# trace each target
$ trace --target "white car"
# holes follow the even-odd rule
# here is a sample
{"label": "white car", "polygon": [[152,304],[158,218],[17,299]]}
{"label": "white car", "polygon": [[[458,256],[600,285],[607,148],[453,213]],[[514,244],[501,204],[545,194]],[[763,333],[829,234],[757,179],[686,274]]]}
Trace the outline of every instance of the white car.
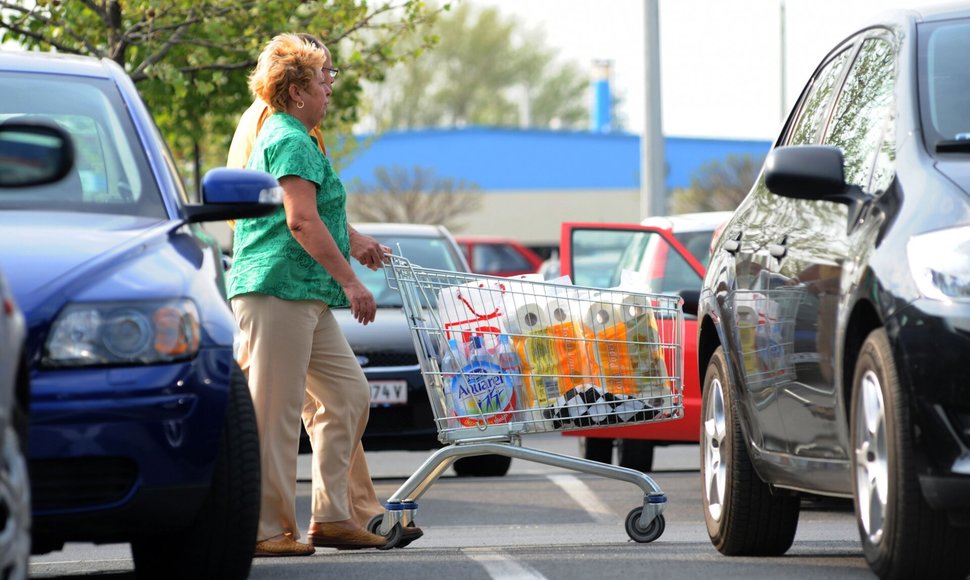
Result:
{"label": "white car", "polygon": [[[25,318],[16,303],[4,275],[0,271],[0,578],[18,580],[26,578],[31,548],[31,514],[30,487],[26,459],[29,395],[29,375],[25,356],[26,332]],[[73,149],[67,136],[57,128],[29,123],[6,123],[0,126],[0,196],[3,188],[40,185],[62,179],[73,164]]]}

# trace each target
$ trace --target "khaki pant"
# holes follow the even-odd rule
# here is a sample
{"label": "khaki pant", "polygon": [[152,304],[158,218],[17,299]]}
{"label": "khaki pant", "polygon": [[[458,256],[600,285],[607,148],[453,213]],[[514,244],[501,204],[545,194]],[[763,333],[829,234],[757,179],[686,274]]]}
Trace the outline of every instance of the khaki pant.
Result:
{"label": "khaki pant", "polygon": [[295,512],[296,474],[301,414],[312,444],[312,521],[331,522],[352,518],[361,523],[384,510],[375,495],[360,440],[367,422],[369,407],[369,388],[362,370],[327,305],[319,301],[291,301],[260,294],[248,294],[232,298],[232,307],[242,335],[239,363],[248,380],[256,412],[261,447],[262,489],[258,541],[288,532],[300,538]]}

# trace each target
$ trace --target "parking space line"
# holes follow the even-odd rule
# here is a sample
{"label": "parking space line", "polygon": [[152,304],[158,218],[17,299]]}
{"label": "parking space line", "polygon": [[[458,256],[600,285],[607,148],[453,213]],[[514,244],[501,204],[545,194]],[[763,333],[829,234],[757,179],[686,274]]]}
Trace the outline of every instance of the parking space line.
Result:
{"label": "parking space line", "polygon": [[549,474],[548,478],[562,489],[598,523],[615,523],[616,516],[610,508],[600,500],[592,490],[576,476],[565,474]]}
{"label": "parking space line", "polygon": [[463,551],[468,558],[480,564],[492,580],[546,580],[545,576],[526,564],[516,561],[509,555],[501,551],[486,549],[467,549]]}

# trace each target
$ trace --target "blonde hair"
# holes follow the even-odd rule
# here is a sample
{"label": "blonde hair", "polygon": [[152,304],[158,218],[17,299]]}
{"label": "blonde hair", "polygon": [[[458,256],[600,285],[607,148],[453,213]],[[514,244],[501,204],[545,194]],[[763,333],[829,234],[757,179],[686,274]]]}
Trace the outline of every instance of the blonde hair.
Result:
{"label": "blonde hair", "polygon": [[326,58],[324,50],[296,34],[282,34],[273,38],[265,47],[259,56],[256,67],[249,76],[249,88],[254,95],[268,104],[273,111],[284,111],[289,101],[289,88],[292,84],[302,88],[308,88],[315,73],[323,68]]}

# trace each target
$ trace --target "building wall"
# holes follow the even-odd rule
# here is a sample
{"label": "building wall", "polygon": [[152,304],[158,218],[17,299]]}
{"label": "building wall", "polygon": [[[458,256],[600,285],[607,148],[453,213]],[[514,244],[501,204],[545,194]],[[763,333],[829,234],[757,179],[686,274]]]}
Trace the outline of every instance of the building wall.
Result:
{"label": "building wall", "polygon": [[640,211],[639,189],[614,189],[610,190],[562,190],[485,192],[482,196],[482,208],[473,215],[461,218],[463,226],[451,228],[454,233],[508,237],[513,238],[527,245],[544,246],[558,246],[561,222],[569,221],[616,222],[621,223],[638,222]]}

